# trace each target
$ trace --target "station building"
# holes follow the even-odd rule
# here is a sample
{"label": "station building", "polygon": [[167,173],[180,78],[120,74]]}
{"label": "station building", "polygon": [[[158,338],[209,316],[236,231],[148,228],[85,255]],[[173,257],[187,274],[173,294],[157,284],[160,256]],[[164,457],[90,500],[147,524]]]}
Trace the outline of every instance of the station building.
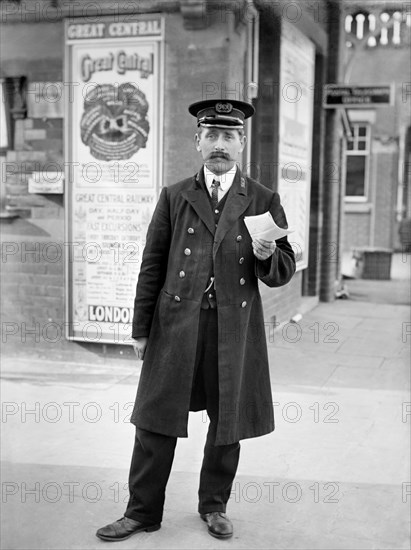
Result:
{"label": "station building", "polygon": [[[127,345],[134,292],[145,235],[160,189],[196,173],[202,163],[194,146],[195,122],[186,109],[194,101],[220,97],[250,101],[257,114],[246,122],[247,145],[239,166],[244,172],[280,194],[291,227],[295,230],[290,236],[298,261],[298,272],[287,286],[277,289],[261,288],[268,331],[315,306],[318,300],[334,301],[341,274],[341,252],[353,245],[372,244],[394,247],[395,220],[391,214],[383,227],[376,221],[389,200],[391,207],[399,203],[395,167],[406,149],[395,136],[404,135],[403,108],[393,107],[396,119],[391,125],[390,115],[359,115],[323,108],[324,85],[344,83],[347,36],[356,32],[346,21],[358,8],[353,2],[264,0],[143,0],[126,2],[41,0],[32,3],[1,2],[1,71],[3,118],[1,152],[2,313],[3,342],[30,345],[41,354],[51,349],[65,357],[85,353],[128,355]],[[350,164],[349,155],[362,148],[364,126],[368,155],[376,154],[376,165],[367,164],[366,201],[358,200],[358,163]],[[352,63],[350,82],[380,84],[362,71],[364,50]],[[380,18],[373,32],[392,25]],[[388,71],[380,83],[390,82],[395,77]],[[346,196],[346,189],[355,189],[356,200]],[[404,61],[402,57],[391,71],[398,72]],[[407,24],[406,14],[401,11],[401,26]],[[401,100],[397,87],[396,104]]]}
{"label": "station building", "polygon": [[351,124],[352,136],[343,142],[342,161],[342,186],[344,190],[344,208],[342,250],[347,251],[354,248],[372,248],[384,250],[409,250],[411,242],[410,157],[411,114],[410,110],[411,78],[411,67],[409,62],[410,44],[411,12],[404,13],[401,3],[392,2],[384,8],[381,4],[356,2],[344,16],[345,33],[347,38],[344,69],[344,83],[364,86],[391,86],[391,102],[384,105],[374,105],[348,110],[348,116]]}

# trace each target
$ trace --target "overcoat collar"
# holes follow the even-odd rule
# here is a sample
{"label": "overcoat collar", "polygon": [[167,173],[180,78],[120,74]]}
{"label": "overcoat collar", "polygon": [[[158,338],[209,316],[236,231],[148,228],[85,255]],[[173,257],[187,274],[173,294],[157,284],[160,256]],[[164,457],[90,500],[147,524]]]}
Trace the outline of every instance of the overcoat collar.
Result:
{"label": "overcoat collar", "polygon": [[217,228],[215,226],[214,216],[210,204],[204,180],[204,170],[202,169],[193,177],[192,184],[187,190],[182,193],[183,197],[188,201],[214,237],[213,255],[215,255],[224,237],[228,231],[245,211],[251,200],[251,198],[248,193],[248,182],[237,167],[237,171],[231,187],[228,193],[225,205],[222,212]]}

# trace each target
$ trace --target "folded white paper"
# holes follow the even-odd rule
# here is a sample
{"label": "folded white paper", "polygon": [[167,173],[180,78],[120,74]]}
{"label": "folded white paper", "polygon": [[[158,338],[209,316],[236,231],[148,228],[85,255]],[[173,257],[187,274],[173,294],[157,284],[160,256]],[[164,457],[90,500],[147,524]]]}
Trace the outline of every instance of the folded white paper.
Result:
{"label": "folded white paper", "polygon": [[270,212],[268,211],[262,214],[253,216],[245,216],[244,221],[247,228],[252,239],[263,239],[269,241],[274,241],[283,237],[293,232],[295,230],[280,228],[275,222]]}

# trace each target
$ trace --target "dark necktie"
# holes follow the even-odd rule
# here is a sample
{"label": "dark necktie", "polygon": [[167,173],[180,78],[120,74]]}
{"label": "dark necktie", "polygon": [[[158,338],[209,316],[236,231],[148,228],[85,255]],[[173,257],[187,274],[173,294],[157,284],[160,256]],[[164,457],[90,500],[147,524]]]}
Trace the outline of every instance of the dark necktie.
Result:
{"label": "dark necktie", "polygon": [[218,189],[220,185],[220,183],[219,181],[214,179],[211,185],[212,191],[211,197],[213,209],[215,209],[217,206],[219,201],[218,196]]}

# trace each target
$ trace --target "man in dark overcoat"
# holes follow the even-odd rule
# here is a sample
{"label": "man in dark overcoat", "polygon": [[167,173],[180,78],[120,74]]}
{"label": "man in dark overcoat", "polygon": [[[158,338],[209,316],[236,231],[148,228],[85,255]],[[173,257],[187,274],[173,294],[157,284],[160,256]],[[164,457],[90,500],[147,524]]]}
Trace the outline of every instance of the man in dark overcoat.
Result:
{"label": "man in dark overcoat", "polygon": [[274,242],[251,238],[244,223],[244,217],[270,212],[277,225],[286,229],[287,221],[278,194],[242,174],[236,164],[245,145],[244,120],[255,112],[253,106],[243,101],[207,100],[189,106],[189,112],[197,118],[196,147],[203,157],[204,165],[197,174],[171,186],[163,188],[149,227],[136,290],[132,334],[136,354],[144,360],[131,422],[137,427],[129,478],[130,499],[123,518],[98,530],[97,537],[111,541],[123,540],[140,531],[155,531],[161,526],[166,486],[172,466],[177,437],[186,437],[189,411],[206,410],[210,420],[200,477],[198,510],[211,535],[220,538],[232,537],[233,527],[226,514],[226,507],[238,465],[241,439],[256,437],[274,431],[274,421],[264,321],[258,279],[270,287],[279,287],[289,282],[295,271],[294,254],[286,236]]}

